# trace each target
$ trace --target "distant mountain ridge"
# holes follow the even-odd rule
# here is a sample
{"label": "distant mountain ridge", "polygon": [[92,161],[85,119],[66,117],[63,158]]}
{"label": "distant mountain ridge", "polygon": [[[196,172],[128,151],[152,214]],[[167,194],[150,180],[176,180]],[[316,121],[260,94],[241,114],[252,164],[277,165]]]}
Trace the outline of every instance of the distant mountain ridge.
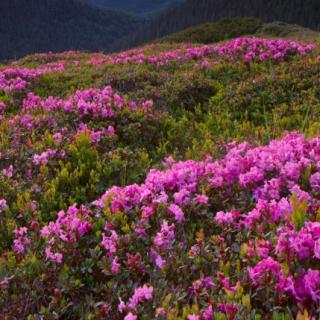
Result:
{"label": "distant mountain ridge", "polygon": [[222,0],[187,0],[175,7],[164,12],[145,23],[138,32],[123,39],[117,43],[115,49],[125,49],[148,42],[198,24],[209,22],[214,22],[226,17],[255,17],[267,22],[276,21],[282,21],[292,24],[298,24],[316,30],[320,29],[320,0]]}
{"label": "distant mountain ridge", "polygon": [[134,47],[202,23],[214,22],[227,17],[255,17],[265,21],[282,21],[292,24],[297,24],[314,29],[320,29],[320,0],[175,0],[0,0],[0,60],[19,58],[30,53],[35,53],[52,51],[57,52],[69,50],[106,51],[117,51]]}
{"label": "distant mountain ridge", "polygon": [[40,52],[73,50],[89,50],[94,51],[107,50],[114,41],[137,29],[142,20],[130,14],[122,12],[102,9],[89,5],[77,0],[0,0],[0,11],[1,15],[0,24],[0,59],[18,58],[30,53]]}
{"label": "distant mountain ridge", "polygon": [[173,5],[178,4],[184,0],[81,0],[84,2],[103,7],[130,12],[137,14],[145,15],[148,14],[157,13],[158,11],[166,9]]}

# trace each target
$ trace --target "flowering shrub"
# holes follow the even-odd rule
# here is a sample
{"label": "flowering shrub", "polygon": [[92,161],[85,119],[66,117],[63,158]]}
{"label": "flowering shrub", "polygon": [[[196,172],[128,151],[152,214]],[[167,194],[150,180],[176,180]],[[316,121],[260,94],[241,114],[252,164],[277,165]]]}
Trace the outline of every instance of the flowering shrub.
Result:
{"label": "flowering shrub", "polygon": [[57,72],[65,70],[63,64],[48,64],[40,68],[34,70],[15,68],[11,68],[0,71],[0,90],[2,90],[6,93],[9,93],[13,91],[20,91],[25,89],[29,86],[31,81],[36,78],[46,73]]}
{"label": "flowering shrub", "polygon": [[142,103],[138,106],[136,102],[133,101],[127,102],[125,98],[114,92],[110,86],[109,86],[101,90],[97,89],[91,89],[80,91],[79,89],[75,94],[64,100],[58,97],[49,97],[44,100],[30,92],[29,92],[27,96],[23,101],[23,108],[26,113],[36,109],[41,109],[50,112],[58,110],[63,110],[70,113],[72,112],[83,117],[91,117],[96,118],[100,117],[105,118],[111,118],[115,116],[116,110],[120,110],[126,107],[132,110],[142,109],[147,110],[153,106],[153,102],[149,100]]}
{"label": "flowering shrub", "polygon": [[[320,233],[318,187],[313,182],[318,174],[318,164],[320,153],[320,138],[306,140],[301,134],[293,133],[264,146],[252,148],[248,143],[232,144],[226,146],[227,154],[220,160],[175,162],[170,158],[166,159],[164,170],[151,170],[142,185],[135,184],[124,187],[114,187],[106,191],[102,197],[93,202],[93,208],[72,206],[66,211],[59,212],[57,220],[42,227],[40,233],[45,245],[42,254],[35,242],[38,237],[37,229],[33,231],[24,227],[14,231],[15,237],[14,246],[17,253],[25,255],[37,248],[36,255],[46,257],[46,267],[49,274],[63,269],[63,263],[70,265],[80,263],[79,268],[73,269],[71,277],[78,277],[88,263],[95,271],[91,276],[92,281],[105,281],[111,289],[99,297],[111,306],[106,312],[112,318],[186,318],[210,319],[214,316],[231,318],[249,318],[254,314],[262,315],[274,309],[274,316],[289,309],[293,315],[306,314],[316,316],[320,301],[319,290],[320,277],[319,262],[319,245]],[[49,307],[48,312],[58,307],[57,302]],[[131,282],[133,291],[127,289],[126,282]],[[57,283],[59,291],[66,285]],[[71,297],[64,290],[65,300]]]}
{"label": "flowering shrub", "polygon": [[268,60],[280,61],[294,54],[304,55],[312,51],[317,47],[314,45],[304,45],[292,40],[272,40],[257,38],[238,38],[222,44],[217,44],[194,47],[182,45],[182,49],[176,49],[164,52],[157,52],[156,55],[149,55],[140,49],[118,54],[113,56],[101,57],[92,59],[88,63],[97,66],[107,63],[118,64],[137,64],[150,63],[157,66],[163,66],[173,62],[181,62],[191,60],[201,60],[207,57],[215,56],[230,60],[241,59],[246,62],[250,63],[254,61],[258,61],[262,62]]}
{"label": "flowering shrub", "polygon": [[[241,288],[242,293],[258,290],[251,300],[251,306],[263,310],[264,296],[259,297],[259,291],[268,295],[272,308],[286,308],[289,304],[291,310],[296,313],[307,308],[310,314],[316,315],[319,307],[319,253],[320,223],[316,221],[318,217],[319,205],[317,184],[312,183],[318,175],[319,147],[319,138],[308,141],[298,134],[292,134],[283,139],[271,142],[269,146],[251,149],[247,143],[231,146],[226,156],[220,161],[213,162],[209,159],[200,163],[189,161],[170,164],[170,168],[163,171],[154,170],[149,173],[144,184],[140,186],[134,185],[121,189],[117,188],[110,189],[94,204],[108,212],[108,228],[112,228],[116,243],[122,243],[117,233],[124,227],[118,222],[117,214],[124,213],[132,222],[132,232],[137,241],[152,237],[151,221],[169,219],[172,223],[169,228],[167,220],[163,220],[160,230],[154,237],[154,248],[151,247],[151,257],[155,258],[153,263],[162,270],[175,270],[189,266],[183,258],[188,252],[193,262],[198,257],[202,262],[199,272],[212,276],[216,279],[208,289],[215,288],[218,300],[214,303],[223,303],[218,297],[222,290],[236,292]],[[181,237],[190,224],[200,218],[199,240],[190,237]],[[207,200],[198,207],[196,200],[201,189],[210,195],[208,205]],[[212,273],[209,266],[216,258],[219,267],[227,262],[228,267],[222,267],[221,271]],[[220,197],[228,200],[226,206],[230,211],[213,213],[222,205],[217,201]],[[238,313],[248,315],[242,307],[238,306],[233,317]],[[230,288],[230,277],[238,284],[234,289]],[[296,300],[297,306],[291,305],[292,299]],[[210,247],[210,240],[218,247]],[[273,286],[277,287],[275,292],[269,291]],[[221,276],[223,280],[221,289],[219,283]],[[182,250],[173,254],[174,248]],[[146,265],[146,261],[140,261],[141,265]],[[158,288],[159,284],[155,282],[154,288]],[[174,290],[184,290],[179,286]],[[160,250],[162,257],[155,250]],[[181,232],[173,232],[176,228]],[[241,264],[237,268],[236,261]],[[264,234],[268,234],[267,241]]]}
{"label": "flowering shrub", "polygon": [[[201,46],[150,46],[111,56],[73,52],[31,56],[1,68],[3,88],[0,93],[0,310],[7,318],[32,319],[44,318],[93,319],[189,319],[193,320],[232,319],[317,319],[320,306],[320,257],[319,196],[320,186],[319,94],[318,59],[315,45],[301,44],[295,41],[240,38],[220,44]],[[285,129],[305,131],[308,135],[297,133],[282,133]]]}

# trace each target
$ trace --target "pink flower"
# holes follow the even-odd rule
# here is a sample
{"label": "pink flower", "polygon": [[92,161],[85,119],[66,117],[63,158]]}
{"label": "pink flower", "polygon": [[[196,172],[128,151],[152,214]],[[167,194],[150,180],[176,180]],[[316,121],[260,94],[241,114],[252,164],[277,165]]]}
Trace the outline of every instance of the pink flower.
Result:
{"label": "pink flower", "polygon": [[221,211],[219,212],[217,212],[215,218],[216,223],[220,225],[228,225],[233,223],[234,219],[232,212],[229,212],[225,213]]}
{"label": "pink flower", "polygon": [[155,260],[156,265],[159,269],[163,269],[165,267],[166,263],[166,261],[159,255],[158,255]]}
{"label": "pink flower", "polygon": [[112,137],[113,136],[115,135],[115,131],[114,127],[110,125],[111,126],[108,126],[107,130],[107,134]]}
{"label": "pink flower", "polygon": [[125,316],[124,320],[137,320],[138,318],[135,314],[134,316],[131,312]]}
{"label": "pink flower", "polygon": [[297,256],[300,260],[309,259],[314,257],[319,259],[320,255],[319,253],[320,231],[320,223],[316,222],[306,222],[303,228],[299,231],[295,231],[288,227],[279,229],[278,236],[278,241],[275,252],[288,255],[289,257],[293,255]]}
{"label": "pink flower", "polygon": [[118,305],[118,311],[121,313],[123,313],[126,309],[127,308],[125,303],[120,299],[122,298],[119,298],[119,302],[120,301]]}
{"label": "pink flower", "polygon": [[309,269],[304,277],[305,286],[309,293],[312,298],[313,302],[316,303],[320,302],[320,271],[318,270],[313,270]]}
{"label": "pink flower", "polygon": [[260,258],[267,258],[272,248],[272,244],[269,241],[259,240],[257,246],[257,252]]}
{"label": "pink flower", "polygon": [[63,258],[62,254],[58,252],[54,253],[52,252],[51,247],[47,247],[45,251],[46,255],[47,258],[52,260],[59,264],[61,264],[63,262]]}
{"label": "pink flower", "polygon": [[255,167],[250,168],[250,170],[244,174],[240,174],[239,177],[239,181],[242,187],[247,187],[251,185],[262,181],[264,177],[264,172],[260,169],[258,167],[254,166]]}
{"label": "pink flower", "polygon": [[149,101],[146,101],[143,103],[143,107],[146,109],[148,109],[152,107],[153,107],[154,104],[152,100],[147,100]]}
{"label": "pink flower", "polygon": [[319,239],[315,241],[314,248],[314,257],[317,257],[315,258],[320,259],[320,237]]}
{"label": "pink flower", "polygon": [[311,184],[312,189],[318,192],[320,191],[320,172],[317,172],[311,176],[309,180],[310,182],[310,186]]}
{"label": "pink flower", "polygon": [[14,250],[19,253],[22,254],[24,254],[27,248],[30,243],[30,240],[27,235],[28,229],[25,227],[20,227],[22,228],[15,229],[14,232],[15,237],[14,244]]}
{"label": "pink flower", "polygon": [[137,305],[141,302],[143,301],[147,301],[152,299],[153,287],[145,285],[143,287],[139,287],[135,289],[134,295],[130,298],[129,303],[129,307],[132,309],[136,309]]}
{"label": "pink flower", "polygon": [[61,144],[62,140],[63,142],[63,137],[61,133],[59,132],[58,132],[54,134],[53,137],[53,138],[58,145]]}
{"label": "pink flower", "polygon": [[5,177],[10,178],[13,176],[13,166],[11,165],[7,168],[2,170],[2,173]]}
{"label": "pink flower", "polygon": [[253,62],[255,57],[254,54],[255,53],[249,52],[244,56],[244,61],[249,62]]}
{"label": "pink flower", "polygon": [[116,274],[119,273],[120,269],[120,264],[118,263],[118,259],[119,260],[117,256],[113,259],[112,264],[112,273]]}
{"label": "pink flower", "polygon": [[203,204],[208,204],[208,197],[204,195],[198,195],[200,194],[196,195],[195,200],[197,202]]}
{"label": "pink flower", "polygon": [[188,318],[188,320],[200,320],[200,316],[194,315],[189,315]]}
{"label": "pink flower", "polygon": [[0,282],[0,286],[3,287],[7,287],[9,285],[10,281],[11,280],[7,277],[4,277]]}
{"label": "pink flower", "polygon": [[40,232],[41,237],[45,238],[47,244],[46,252],[47,258],[54,260],[58,263],[62,263],[61,246],[64,250],[65,243],[74,243],[82,236],[91,231],[92,227],[90,223],[88,222],[90,211],[87,207],[83,206],[78,209],[75,204],[66,211],[68,212],[62,211],[58,212],[58,218],[42,228]]}
{"label": "pink flower", "polygon": [[184,219],[184,213],[180,207],[174,204],[172,204],[168,207],[168,211],[175,216],[176,221],[178,222],[182,222]]}
{"label": "pink flower", "polygon": [[186,190],[187,189],[183,189],[178,192],[177,192],[173,195],[174,201],[177,205],[181,206],[182,205],[188,205],[190,202],[190,191]]}
{"label": "pink flower", "polygon": [[154,243],[156,247],[161,248],[168,249],[170,244],[174,239],[175,234],[174,236],[175,225],[173,224],[169,225],[167,221],[165,220],[164,220],[161,227],[161,232],[158,232],[154,240]]}
{"label": "pink flower", "polygon": [[6,208],[7,204],[6,200],[4,199],[0,199],[0,211],[5,208]]}
{"label": "pink flower", "polygon": [[205,309],[202,315],[202,316],[204,319],[205,320],[212,320],[213,318],[213,309],[211,304],[209,307]]}
{"label": "pink flower", "polygon": [[44,152],[39,155],[37,154],[33,156],[33,161],[35,165],[42,165],[44,166],[48,164],[49,159],[53,158],[56,154],[57,153],[56,150],[48,149],[48,150]]}
{"label": "pink flower", "polygon": [[248,269],[248,273],[250,278],[255,286],[259,285],[259,284],[262,279],[264,274],[273,274],[277,281],[279,279],[281,268],[280,264],[272,258],[270,257],[269,257],[259,262],[255,267],[251,268]]}
{"label": "pink flower", "polygon": [[102,234],[103,240],[102,238],[102,242],[101,242],[105,249],[111,254],[113,254],[117,252],[117,245],[118,237],[117,233],[113,230],[111,231],[111,235],[112,236],[108,237],[104,234]]}

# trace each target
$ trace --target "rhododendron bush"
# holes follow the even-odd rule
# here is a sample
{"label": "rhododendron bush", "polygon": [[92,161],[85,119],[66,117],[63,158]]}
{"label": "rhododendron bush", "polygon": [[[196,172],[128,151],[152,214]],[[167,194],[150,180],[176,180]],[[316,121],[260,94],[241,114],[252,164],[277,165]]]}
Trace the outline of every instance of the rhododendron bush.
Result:
{"label": "rhododendron bush", "polygon": [[[59,304],[64,294],[72,294],[65,287],[71,281],[76,281],[73,285],[80,288],[86,285],[81,277],[81,273],[88,273],[90,281],[107,284],[100,288],[104,303],[98,307],[112,318],[148,317],[173,319],[182,315],[204,319],[212,319],[214,314],[232,319],[240,317],[248,318],[254,314],[285,311],[288,307],[293,315],[307,311],[309,315],[317,315],[320,304],[320,236],[319,203],[320,175],[318,162],[320,158],[320,138],[308,140],[299,134],[293,133],[266,146],[253,148],[247,143],[227,145],[227,154],[220,160],[175,162],[172,158],[166,158],[163,170],[151,170],[143,184],[111,188],[89,206],[72,206],[66,211],[59,211],[57,219],[40,228],[37,221],[14,231],[14,246],[16,260],[33,253],[46,260],[45,268],[50,276],[43,281],[59,281],[59,295],[51,305],[53,311]],[[62,277],[68,265],[78,265],[67,278]],[[12,279],[4,286],[4,290],[10,290],[10,285],[19,285]],[[59,273],[62,278],[53,280]]]}
{"label": "rhododendron bush", "polygon": [[0,319],[123,319],[127,320],[168,319],[194,320],[279,319],[318,319],[320,310],[320,211],[319,62],[317,46],[284,39],[241,38],[222,43],[203,46],[190,45],[152,45],[113,55],[73,52],[35,55],[0,67]]}
{"label": "rhododendron bush", "polygon": [[46,73],[54,72],[58,72],[64,70],[64,65],[60,63],[61,64],[56,64],[48,64],[42,67],[35,70],[24,69],[16,68],[11,68],[0,71],[0,89],[7,93],[9,93],[15,90],[20,91],[26,89],[27,86],[30,85],[30,81]]}
{"label": "rhododendron bush", "polygon": [[87,63],[98,66],[105,63],[122,64],[137,64],[150,63],[159,66],[163,66],[167,65],[171,62],[182,62],[192,60],[200,60],[211,56],[215,56],[229,60],[241,59],[249,63],[256,60],[261,62],[267,60],[281,61],[291,55],[298,54],[304,55],[314,50],[315,46],[311,44],[304,45],[292,40],[272,40],[257,38],[240,38],[221,44],[207,45],[196,47],[185,45],[181,48],[163,52],[159,51],[154,55],[147,54],[144,50],[137,49],[111,56],[93,58]]}

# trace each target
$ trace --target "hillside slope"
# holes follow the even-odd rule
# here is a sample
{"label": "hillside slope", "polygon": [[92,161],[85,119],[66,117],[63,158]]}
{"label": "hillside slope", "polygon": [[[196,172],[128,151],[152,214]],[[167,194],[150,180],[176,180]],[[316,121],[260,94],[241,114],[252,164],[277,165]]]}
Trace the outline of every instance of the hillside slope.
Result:
{"label": "hillside slope", "polygon": [[156,43],[129,51],[110,55],[98,53],[69,52],[31,55],[14,62],[0,65],[0,318],[36,320],[40,319],[185,320],[240,319],[313,320],[318,317],[320,306],[320,63],[319,43],[269,37],[264,38],[242,37],[214,44]]}
{"label": "hillside slope", "polygon": [[265,24],[261,20],[254,18],[225,18],[215,22],[202,24],[191,27],[179,32],[171,34],[162,38],[154,40],[155,42],[166,43],[179,43],[183,42],[196,43],[213,43],[245,35],[249,35],[256,34]]}
{"label": "hillside slope", "polygon": [[0,5],[1,18],[0,21],[0,59],[6,59],[16,57],[21,57],[29,53],[40,52],[74,50],[92,50],[96,51],[110,48],[110,43],[129,32],[131,32],[137,28],[140,21],[136,18],[128,14],[109,10],[104,10],[92,7],[77,0],[1,0]]}
{"label": "hillside slope", "polygon": [[185,42],[194,43],[213,43],[240,36],[265,36],[270,37],[293,38],[306,41],[315,41],[319,39],[320,33],[307,28],[278,21],[266,23],[256,18],[225,18],[215,22],[202,24],[191,27],[179,32],[171,34],[162,38],[156,39],[153,43],[181,43]]}
{"label": "hillside slope", "polygon": [[255,17],[267,22],[270,21],[282,21],[287,23],[296,24],[314,29],[320,29],[320,2],[316,0],[245,0],[241,1],[235,0],[186,0],[175,8],[166,11],[146,23],[135,35],[125,38],[118,44],[118,48],[127,48],[150,41],[195,25],[207,22],[213,22],[226,17]]}

